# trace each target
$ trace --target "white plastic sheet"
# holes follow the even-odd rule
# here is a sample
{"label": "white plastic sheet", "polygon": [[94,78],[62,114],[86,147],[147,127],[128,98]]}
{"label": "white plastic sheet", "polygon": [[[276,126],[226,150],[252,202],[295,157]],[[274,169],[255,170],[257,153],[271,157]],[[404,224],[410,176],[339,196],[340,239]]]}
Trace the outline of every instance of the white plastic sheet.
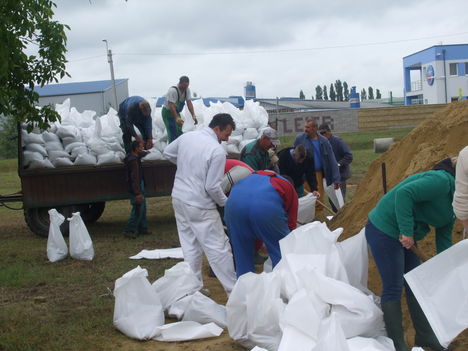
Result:
{"label": "white plastic sheet", "polygon": [[115,304],[113,321],[116,328],[129,337],[141,340],[154,338],[158,331],[158,327],[164,324],[164,315],[162,306],[158,296],[152,287],[147,278],[148,273],[146,269],[143,269],[138,266],[136,268],[126,273],[120,278],[116,280],[114,292],[115,300]]}
{"label": "white plastic sheet", "polygon": [[68,248],[62,234],[60,229],[60,225],[64,222],[65,218],[56,209],[52,209],[48,211],[50,220],[49,232],[48,236],[47,247],[47,256],[50,262],[55,262],[63,259],[67,256],[68,252]]}
{"label": "white plastic sheet", "polygon": [[[384,336],[380,336],[376,338],[355,337],[346,340],[350,351],[395,351],[395,348],[393,342],[390,338]],[[412,351],[424,350],[420,348],[413,348]]]}
{"label": "white plastic sheet", "polygon": [[152,285],[154,290],[157,292],[160,297],[163,306],[165,310],[169,308],[172,303],[187,295],[191,295],[202,288],[202,284],[192,270],[187,262],[180,262],[171,268],[165,271],[164,276],[155,281]]}
{"label": "white plastic sheet", "polygon": [[128,258],[132,259],[163,259],[167,258],[182,259],[184,258],[181,246],[177,248],[147,250],[145,249],[141,251],[137,254]]}
{"label": "white plastic sheet", "polygon": [[158,328],[155,335],[152,339],[159,341],[171,342],[184,341],[207,338],[214,337],[221,335],[223,329],[213,323],[209,323],[203,325],[199,323],[190,321],[183,321],[174,323],[166,324]]}
{"label": "white plastic sheet", "polygon": [[404,276],[426,316],[439,341],[442,346],[447,347],[456,336],[468,327],[468,240],[465,239],[427,261],[406,274]]}
{"label": "white plastic sheet", "polygon": [[72,214],[72,217],[67,219],[70,223],[70,232],[69,236],[70,240],[70,256],[75,259],[84,260],[92,260],[94,257],[94,250],[92,241],[88,231],[80,215],[80,212],[76,212]]}

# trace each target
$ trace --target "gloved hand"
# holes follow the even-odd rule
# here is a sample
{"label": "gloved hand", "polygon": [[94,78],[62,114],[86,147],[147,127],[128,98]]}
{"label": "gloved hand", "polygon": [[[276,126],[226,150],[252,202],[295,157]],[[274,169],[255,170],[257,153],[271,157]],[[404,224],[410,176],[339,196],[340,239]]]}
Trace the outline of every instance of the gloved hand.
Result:
{"label": "gloved hand", "polygon": [[192,117],[194,121],[194,123],[196,126],[198,123],[197,117],[195,116]]}
{"label": "gloved hand", "polygon": [[176,123],[180,126],[182,126],[184,123],[183,119],[179,116],[177,116],[176,119]]}
{"label": "gloved hand", "polygon": [[279,161],[279,160],[278,156],[277,156],[274,148],[270,148],[268,151],[268,152],[270,159],[270,164],[271,166],[275,166]]}

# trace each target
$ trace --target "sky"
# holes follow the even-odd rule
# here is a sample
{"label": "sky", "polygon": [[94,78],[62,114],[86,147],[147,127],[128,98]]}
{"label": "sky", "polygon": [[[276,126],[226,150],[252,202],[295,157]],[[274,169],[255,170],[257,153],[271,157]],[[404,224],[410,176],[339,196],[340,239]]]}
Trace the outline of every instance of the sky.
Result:
{"label": "sky", "polygon": [[379,89],[385,99],[392,92],[394,97],[403,96],[403,57],[435,45],[468,43],[468,28],[466,24],[466,0],[429,0],[407,1],[357,0],[353,1],[337,0],[322,1],[306,0],[235,0],[56,0],[55,19],[70,26],[67,36],[67,71],[71,76],[58,82],[75,82],[110,79],[110,69],[107,60],[105,39],[112,50],[115,78],[129,78],[129,94],[147,97],[161,97],[183,75],[190,76],[190,89],[201,97],[222,97],[243,95],[246,82],[251,81],[255,85],[258,98],[297,97],[302,89],[307,99],[315,95],[316,85],[328,87],[338,79],[347,82],[350,87]]}

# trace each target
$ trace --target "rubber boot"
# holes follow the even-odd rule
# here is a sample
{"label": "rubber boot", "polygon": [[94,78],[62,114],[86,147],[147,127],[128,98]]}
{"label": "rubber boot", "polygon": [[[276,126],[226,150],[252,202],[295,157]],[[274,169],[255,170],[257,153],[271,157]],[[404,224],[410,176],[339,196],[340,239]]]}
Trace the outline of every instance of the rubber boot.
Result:
{"label": "rubber boot", "polygon": [[407,301],[408,307],[416,334],[415,335],[415,346],[422,347],[429,347],[435,351],[440,351],[449,350],[441,346],[437,338],[426,317],[413,293],[407,289]]}
{"label": "rubber boot", "polygon": [[401,303],[400,299],[395,301],[390,301],[381,303],[381,307],[384,314],[384,318],[385,326],[387,331],[388,337],[392,339],[395,347],[396,351],[408,351],[410,350],[406,344],[404,339],[404,335],[402,321],[402,316]]}

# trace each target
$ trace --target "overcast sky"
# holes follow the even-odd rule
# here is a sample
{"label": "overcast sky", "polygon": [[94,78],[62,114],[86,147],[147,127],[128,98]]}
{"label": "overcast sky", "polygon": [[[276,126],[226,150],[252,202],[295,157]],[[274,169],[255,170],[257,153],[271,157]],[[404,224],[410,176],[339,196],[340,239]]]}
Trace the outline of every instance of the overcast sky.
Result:
{"label": "overcast sky", "polygon": [[370,86],[381,91],[383,97],[388,97],[390,91],[396,96],[403,96],[402,57],[435,45],[468,43],[468,30],[466,18],[466,0],[430,0],[406,1],[359,0],[355,1],[335,0],[324,1],[302,0],[235,0],[57,0],[56,19],[71,27],[68,36],[67,70],[72,76],[60,82],[74,82],[111,79],[104,38],[112,49],[116,78],[129,78],[129,94],[155,98],[164,95],[170,86],[176,84],[180,75],[189,75],[191,90],[204,97],[224,97],[242,94],[246,81],[252,81],[256,87],[257,97],[268,98],[289,96],[298,97],[301,89],[309,99],[314,94],[316,85],[327,86],[339,79],[357,87],[359,91]]}

